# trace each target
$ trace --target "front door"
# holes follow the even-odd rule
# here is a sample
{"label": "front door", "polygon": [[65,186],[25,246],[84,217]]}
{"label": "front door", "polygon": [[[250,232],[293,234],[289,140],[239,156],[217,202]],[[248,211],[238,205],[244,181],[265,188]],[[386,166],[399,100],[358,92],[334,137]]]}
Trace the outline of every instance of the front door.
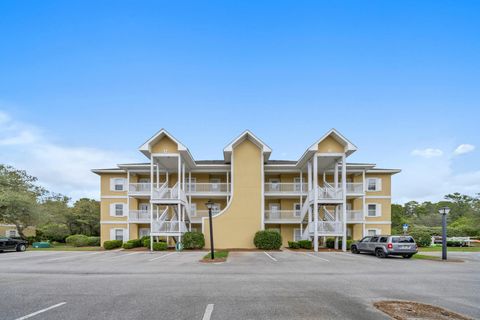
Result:
{"label": "front door", "polygon": [[270,209],[270,219],[279,219],[280,217],[280,204],[276,203],[272,203],[269,205]]}

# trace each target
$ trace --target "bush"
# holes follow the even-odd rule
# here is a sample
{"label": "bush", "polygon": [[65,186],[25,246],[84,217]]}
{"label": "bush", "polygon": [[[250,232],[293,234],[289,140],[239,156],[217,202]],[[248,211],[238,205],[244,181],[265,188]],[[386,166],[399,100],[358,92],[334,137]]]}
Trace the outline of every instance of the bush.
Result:
{"label": "bush", "polygon": [[66,225],[63,224],[49,223],[38,229],[41,230],[40,235],[41,233],[43,239],[52,241],[65,242],[65,240],[70,234],[70,232]]}
{"label": "bush", "polygon": [[418,230],[413,230],[410,232],[410,236],[412,236],[419,247],[427,247],[431,245],[431,234],[426,230],[416,229]]}
{"label": "bush", "polygon": [[150,248],[150,237],[149,237],[145,239],[141,238],[143,239],[142,241],[143,247]]}
{"label": "bush", "polygon": [[163,251],[168,249],[168,246],[166,242],[154,242],[153,245],[153,251]]}
{"label": "bush", "polygon": [[67,245],[70,245],[74,247],[81,247],[88,246],[89,242],[89,237],[84,235],[80,235],[79,234],[75,235],[72,235],[67,237],[66,240],[65,239]]}
{"label": "bush", "polygon": [[288,247],[291,249],[299,249],[300,247],[299,243],[295,241],[288,241]]}
{"label": "bush", "polygon": [[282,239],[281,235],[277,231],[267,230],[261,230],[263,231],[258,231],[255,235],[254,240],[254,244],[258,249],[269,250],[277,250],[281,247],[282,243]]}
{"label": "bush", "polygon": [[[326,245],[327,248],[331,248],[332,249],[334,248],[335,238],[327,238]],[[355,241],[351,240],[347,240],[347,245],[346,249],[349,250],[350,250],[351,246],[351,244]],[[340,238],[338,242],[338,248],[341,249],[342,247],[342,238]]]}
{"label": "bush", "polygon": [[447,247],[460,247],[462,246],[462,242],[460,241],[447,241]]}
{"label": "bush", "polygon": [[187,232],[183,235],[182,240],[182,241],[184,248],[185,249],[202,249],[205,245],[205,241],[203,233],[197,232]]}
{"label": "bush", "polygon": [[126,249],[130,249],[144,246],[141,240],[142,239],[133,239],[123,243],[123,248]]}
{"label": "bush", "polygon": [[88,246],[100,246],[100,237],[92,236],[90,237],[88,237]]}
{"label": "bush", "polygon": [[104,249],[109,250],[119,248],[122,246],[122,240],[108,240],[110,241],[105,241],[103,245]]}
{"label": "bush", "polygon": [[299,240],[298,243],[299,247],[303,249],[312,249],[312,241],[308,240]]}
{"label": "bush", "polygon": [[123,243],[122,247],[124,248],[122,249],[131,249],[135,247],[133,243],[128,241],[128,242]]}

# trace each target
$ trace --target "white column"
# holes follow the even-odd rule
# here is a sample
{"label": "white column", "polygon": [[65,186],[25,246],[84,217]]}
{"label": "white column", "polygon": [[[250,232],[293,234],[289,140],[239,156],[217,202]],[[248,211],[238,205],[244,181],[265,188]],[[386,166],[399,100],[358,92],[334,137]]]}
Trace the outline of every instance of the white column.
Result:
{"label": "white column", "polygon": [[178,186],[177,190],[179,191],[181,187],[181,159],[180,155],[178,155],[178,159],[177,176],[177,182]]}
{"label": "white column", "polygon": [[226,198],[227,202],[228,205],[229,197],[229,193],[230,189],[229,182],[229,174],[227,170],[226,172],[226,186],[227,194]]}
{"label": "white column", "polygon": [[181,242],[181,207],[180,202],[178,205],[177,203],[177,207],[178,227],[179,235],[178,242]]}
{"label": "white column", "polygon": [[[152,234],[153,228],[153,203],[150,202],[150,252],[153,252],[153,238]],[[150,200],[153,196],[153,187],[154,187],[153,183],[154,171],[153,156],[151,156],[150,173],[151,194]]]}
{"label": "white column", "polygon": [[182,190],[185,191],[185,162],[182,162]]}
{"label": "white column", "polygon": [[130,217],[129,213],[130,209],[130,195],[128,195],[130,182],[130,171],[127,170],[127,207],[127,241],[129,240],[130,234],[130,223],[129,221]]}
{"label": "white column", "polygon": [[[312,183],[312,166],[310,161],[309,160],[307,164],[308,176],[308,192],[307,197],[309,198],[310,194],[310,192],[312,189],[313,188]],[[307,204],[308,206],[308,223],[312,222],[312,216],[311,207],[308,200]],[[310,200],[312,200],[311,199],[307,199]]]}
{"label": "white column", "polygon": [[335,165],[334,172],[334,188],[337,189],[338,189],[338,161],[335,161],[334,167]]}
{"label": "white column", "polygon": [[363,209],[363,214],[362,233],[362,238],[366,236],[365,223],[367,213],[366,196],[366,186],[365,171],[364,169],[362,173],[363,191],[362,201]]}
{"label": "white column", "polygon": [[346,157],[344,154],[342,157],[342,188],[343,192],[342,213],[343,234],[342,243],[342,251],[346,251],[347,245],[347,237],[346,222],[347,218],[346,205]]}
{"label": "white column", "polygon": [[318,198],[318,157],[317,153],[315,153],[313,165],[313,177],[314,199],[313,206],[314,224],[314,251],[318,253]]}

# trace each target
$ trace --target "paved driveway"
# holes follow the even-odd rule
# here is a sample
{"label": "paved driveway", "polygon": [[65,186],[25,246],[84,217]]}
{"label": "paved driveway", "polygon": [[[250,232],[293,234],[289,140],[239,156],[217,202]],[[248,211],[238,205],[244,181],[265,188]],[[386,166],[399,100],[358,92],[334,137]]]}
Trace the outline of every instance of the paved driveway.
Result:
{"label": "paved driveway", "polygon": [[480,253],[464,254],[465,263],[444,263],[396,258],[380,259],[366,255],[353,255],[349,253],[255,252],[231,252],[227,264],[206,264],[197,262],[206,252],[157,253],[118,251],[112,252],[56,252],[28,251],[24,253],[0,253],[0,319],[11,320],[42,311],[28,319],[259,319],[389,319],[385,315],[372,308],[372,302],[384,299],[403,299],[435,304],[480,319]]}

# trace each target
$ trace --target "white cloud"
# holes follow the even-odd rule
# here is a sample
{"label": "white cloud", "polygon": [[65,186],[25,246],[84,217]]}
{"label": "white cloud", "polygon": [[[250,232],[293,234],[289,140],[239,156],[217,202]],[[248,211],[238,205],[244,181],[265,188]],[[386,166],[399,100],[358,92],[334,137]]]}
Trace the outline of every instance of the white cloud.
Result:
{"label": "white cloud", "polygon": [[50,191],[65,194],[75,200],[81,197],[99,198],[99,177],[90,171],[93,168],[102,168],[115,166],[116,163],[134,161],[132,158],[121,153],[102,149],[83,147],[73,147],[53,142],[39,128],[16,121],[4,112],[0,111],[0,145],[1,163],[12,165],[16,168],[25,170],[30,174],[39,178],[38,182]]}
{"label": "white cloud", "polygon": [[425,149],[416,149],[411,152],[411,154],[415,156],[419,156],[424,158],[428,158],[439,157],[443,155],[443,151],[439,149],[431,148],[427,148]]}
{"label": "white cloud", "polygon": [[461,144],[455,149],[454,154],[457,155],[465,154],[473,151],[474,149],[475,151],[475,146],[470,144]]}

